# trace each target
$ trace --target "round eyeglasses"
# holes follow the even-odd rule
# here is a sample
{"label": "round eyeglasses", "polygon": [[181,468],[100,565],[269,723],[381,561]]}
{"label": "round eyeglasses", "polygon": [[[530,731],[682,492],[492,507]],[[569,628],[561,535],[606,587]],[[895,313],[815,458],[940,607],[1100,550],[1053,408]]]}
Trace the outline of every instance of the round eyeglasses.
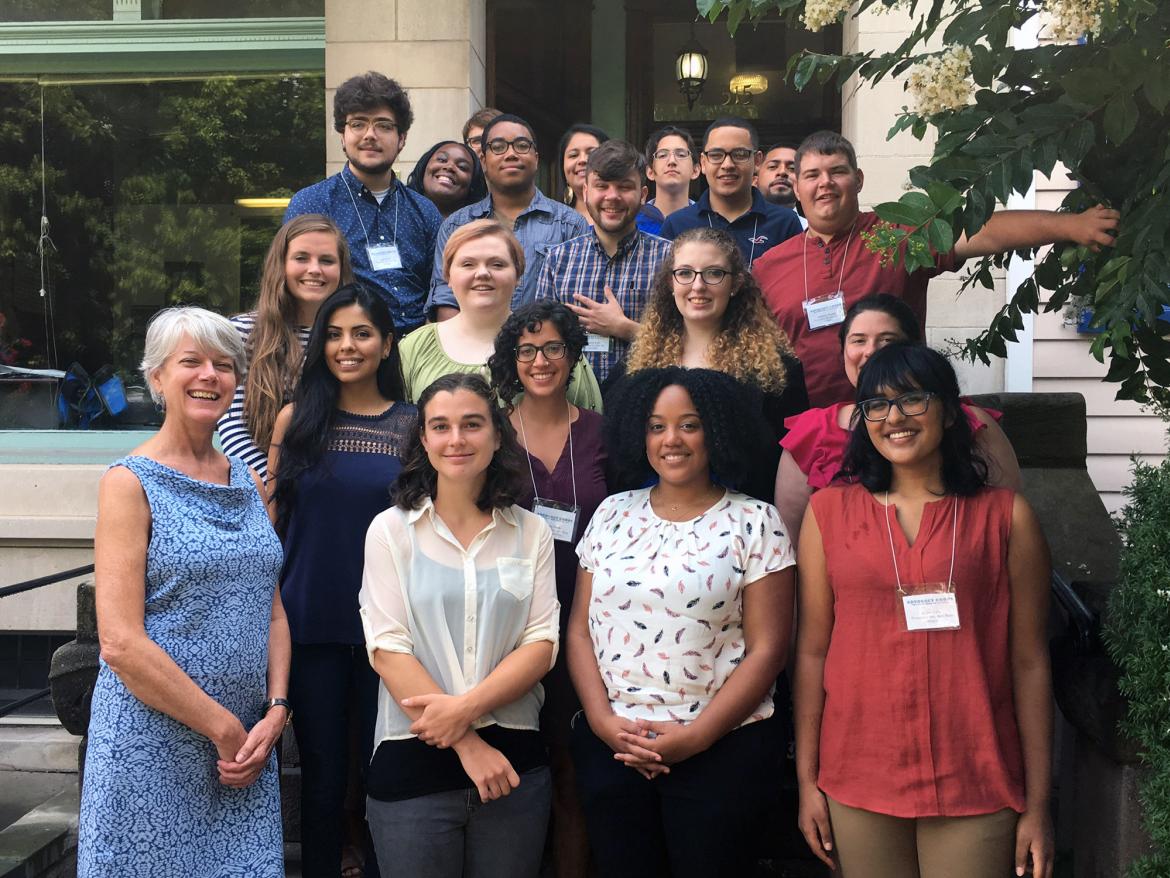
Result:
{"label": "round eyeglasses", "polygon": [[527,154],[533,150],[535,144],[531,139],[523,137],[519,137],[512,140],[507,140],[503,138],[494,138],[487,142],[486,146],[489,151],[496,155],[502,155],[511,147],[517,155],[523,155]]}

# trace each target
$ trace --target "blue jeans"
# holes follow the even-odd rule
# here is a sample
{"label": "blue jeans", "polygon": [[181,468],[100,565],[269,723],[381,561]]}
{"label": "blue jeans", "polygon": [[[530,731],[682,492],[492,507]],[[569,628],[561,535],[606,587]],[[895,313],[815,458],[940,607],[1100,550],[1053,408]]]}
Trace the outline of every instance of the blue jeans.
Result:
{"label": "blue jeans", "polygon": [[367,817],[380,863],[393,864],[394,874],[414,878],[536,878],[540,868],[551,803],[551,777],[547,766],[521,774],[521,783],[507,796],[483,804],[476,789],[441,792],[392,802],[367,799]]}

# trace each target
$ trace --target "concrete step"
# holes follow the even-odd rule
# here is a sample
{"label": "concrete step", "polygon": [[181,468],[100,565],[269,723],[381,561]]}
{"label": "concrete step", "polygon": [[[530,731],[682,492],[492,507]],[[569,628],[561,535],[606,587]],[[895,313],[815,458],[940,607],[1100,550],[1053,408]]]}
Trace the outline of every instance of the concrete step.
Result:
{"label": "concrete step", "polygon": [[5,724],[0,726],[0,771],[68,773],[76,773],[80,737],[71,734],[57,724]]}

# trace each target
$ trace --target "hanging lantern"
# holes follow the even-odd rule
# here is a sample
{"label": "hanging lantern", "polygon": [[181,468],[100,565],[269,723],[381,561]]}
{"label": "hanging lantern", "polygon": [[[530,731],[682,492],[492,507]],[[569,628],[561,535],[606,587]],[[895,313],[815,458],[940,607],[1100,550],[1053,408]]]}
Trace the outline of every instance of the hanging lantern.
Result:
{"label": "hanging lantern", "polygon": [[692,35],[690,41],[679,50],[676,59],[676,77],[682,95],[686,98],[688,110],[692,109],[703,88],[708,75],[708,58],[706,49]]}

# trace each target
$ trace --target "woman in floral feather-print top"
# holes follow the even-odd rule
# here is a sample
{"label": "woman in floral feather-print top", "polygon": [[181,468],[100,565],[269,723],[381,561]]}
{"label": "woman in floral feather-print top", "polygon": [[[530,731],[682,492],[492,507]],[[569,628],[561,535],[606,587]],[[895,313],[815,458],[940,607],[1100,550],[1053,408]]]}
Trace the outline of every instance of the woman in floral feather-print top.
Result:
{"label": "woman in floral feather-print top", "polygon": [[779,786],[781,736],[773,727],[772,687],[787,654],[792,608],[794,556],[776,508],[734,491],[747,467],[743,436],[750,419],[733,378],[710,369],[650,369],[632,376],[612,410],[623,414],[610,424],[610,446],[620,478],[634,485],[658,478],[654,486],[611,496],[600,505],[578,547],[580,565],[574,605],[565,639],[572,676],[584,709],[573,729],[573,748],[594,857],[601,875],[737,876],[750,873],[761,822]]}

